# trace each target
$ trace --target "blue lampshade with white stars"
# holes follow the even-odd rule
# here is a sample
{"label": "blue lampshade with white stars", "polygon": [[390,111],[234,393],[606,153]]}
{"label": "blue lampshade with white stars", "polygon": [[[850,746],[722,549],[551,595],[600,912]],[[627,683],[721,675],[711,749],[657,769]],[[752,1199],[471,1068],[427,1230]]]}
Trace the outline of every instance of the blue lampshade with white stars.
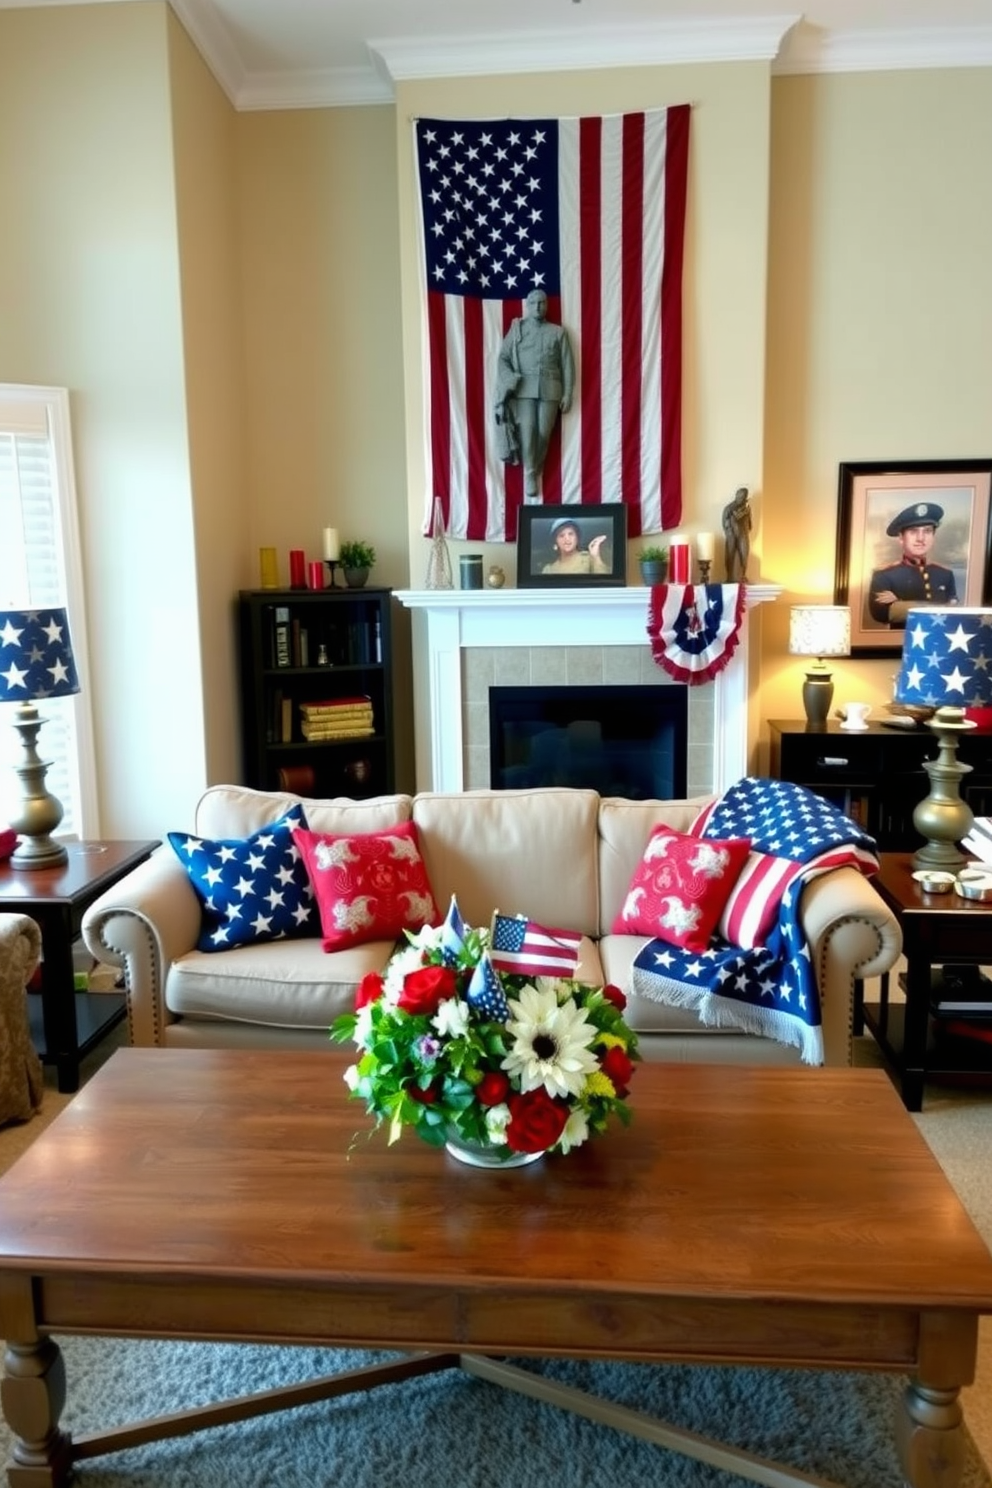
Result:
{"label": "blue lampshade with white stars", "polygon": [[80,689],[65,608],[44,607],[32,610],[0,610],[0,701],[22,703],[78,693]]}
{"label": "blue lampshade with white stars", "polygon": [[966,710],[992,708],[992,609],[959,607],[918,607],[907,613],[901,664],[895,687],[895,701],[900,704],[927,707],[958,707]]}

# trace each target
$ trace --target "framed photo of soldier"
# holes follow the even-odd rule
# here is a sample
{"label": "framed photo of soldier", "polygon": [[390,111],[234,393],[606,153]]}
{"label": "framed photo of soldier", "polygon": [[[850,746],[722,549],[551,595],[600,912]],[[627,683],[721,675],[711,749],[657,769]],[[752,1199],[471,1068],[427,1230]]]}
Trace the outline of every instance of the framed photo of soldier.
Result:
{"label": "framed photo of soldier", "polygon": [[851,606],[851,655],[879,658],[901,653],[908,609],[925,605],[979,606],[989,601],[992,584],[990,565],[990,486],[992,482],[992,459],[939,461],[842,463],[839,469],[835,602]]}
{"label": "framed photo of soldier", "polygon": [[518,511],[517,587],[577,587],[624,586],[626,578],[627,508],[621,503],[591,505],[523,506]]}

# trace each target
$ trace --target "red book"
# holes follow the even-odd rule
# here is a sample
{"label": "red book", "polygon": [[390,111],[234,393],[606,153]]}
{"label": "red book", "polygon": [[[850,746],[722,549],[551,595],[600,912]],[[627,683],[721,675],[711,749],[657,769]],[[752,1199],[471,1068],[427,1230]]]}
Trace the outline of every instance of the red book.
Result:
{"label": "red book", "polygon": [[992,1046],[992,1021],[982,1023],[953,1019],[942,1019],[939,1025],[941,1032],[945,1034],[979,1040]]}

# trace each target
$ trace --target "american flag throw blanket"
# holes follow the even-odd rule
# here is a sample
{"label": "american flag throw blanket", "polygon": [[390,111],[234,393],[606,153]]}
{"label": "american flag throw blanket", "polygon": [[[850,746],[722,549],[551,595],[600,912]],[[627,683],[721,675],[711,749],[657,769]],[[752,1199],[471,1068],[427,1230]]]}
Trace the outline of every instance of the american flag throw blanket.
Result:
{"label": "american flag throw blanket", "polygon": [[874,840],[834,806],[803,787],[786,782],[747,777],[706,808],[692,825],[693,834],[709,838],[750,838],[752,850],[721,919],[721,934],[714,934],[705,953],[691,953],[658,938],[648,943],[634,961],[632,986],[637,994],[663,1003],[697,1008],[703,1024],[741,1029],[799,1047],[804,1063],[822,1064],[824,1055],[819,997],[809,949],[798,920],[802,886],[816,876],[839,866],[852,866],[868,876],[879,869]]}

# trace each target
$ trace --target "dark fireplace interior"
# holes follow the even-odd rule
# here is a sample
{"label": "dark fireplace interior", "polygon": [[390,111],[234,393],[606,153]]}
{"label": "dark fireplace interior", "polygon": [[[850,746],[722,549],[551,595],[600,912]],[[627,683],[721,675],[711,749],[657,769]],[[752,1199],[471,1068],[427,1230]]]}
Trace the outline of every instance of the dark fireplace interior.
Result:
{"label": "dark fireplace interior", "polygon": [[688,689],[674,686],[608,686],[492,687],[489,691],[490,756],[491,786],[499,790],[554,786],[592,788],[602,794],[634,799],[670,799],[686,794]]}

